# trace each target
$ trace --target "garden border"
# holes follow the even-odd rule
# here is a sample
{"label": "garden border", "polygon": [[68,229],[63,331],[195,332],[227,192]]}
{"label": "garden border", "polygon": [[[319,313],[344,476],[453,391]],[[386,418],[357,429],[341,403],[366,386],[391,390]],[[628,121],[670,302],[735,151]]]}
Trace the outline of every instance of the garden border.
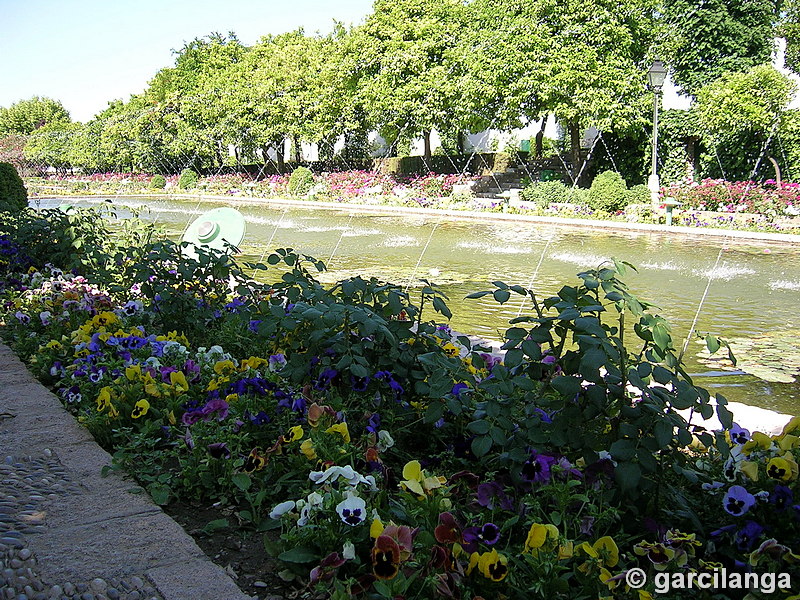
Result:
{"label": "garden border", "polygon": [[[510,221],[549,224],[584,229],[588,228],[595,229],[600,228],[613,232],[643,232],[677,234],[686,237],[695,236],[773,242],[781,242],[800,246],[800,235],[742,230],[662,225],[604,220],[552,217],[511,213],[472,211],[372,204],[271,198],[193,194],[129,194],[109,195],[96,194],[92,196],[112,198],[143,198],[157,196],[165,196],[170,198],[216,202],[223,201],[231,205],[294,206],[301,208],[315,208],[323,210],[332,210],[393,215],[404,215],[411,214],[450,217],[457,220],[482,221]],[[73,199],[80,196],[43,195],[33,199]]]}
{"label": "garden border", "polygon": [[62,406],[60,401],[35,378],[7,345],[0,345],[0,489],[0,588],[31,597],[85,598],[88,592],[96,599],[217,600],[249,600],[224,569],[212,562],[191,538],[176,522],[151,501],[147,493],[130,479],[114,471],[103,477],[102,471],[111,465],[111,457]]}

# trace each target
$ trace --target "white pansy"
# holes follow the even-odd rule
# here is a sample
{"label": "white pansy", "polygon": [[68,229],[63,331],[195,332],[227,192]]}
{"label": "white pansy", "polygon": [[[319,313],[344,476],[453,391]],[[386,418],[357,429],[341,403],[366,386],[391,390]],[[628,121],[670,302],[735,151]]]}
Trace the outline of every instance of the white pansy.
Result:
{"label": "white pansy", "polygon": [[377,447],[378,451],[383,452],[388,449],[394,446],[395,443],[389,432],[385,430],[379,430],[377,437]]}
{"label": "white pansy", "polygon": [[343,522],[351,526],[355,526],[365,521],[366,515],[366,504],[363,499],[349,492],[344,500],[336,506],[336,510]]}
{"label": "white pansy", "polygon": [[342,558],[346,560],[354,560],[356,556],[354,544],[348,541],[343,544]]}
{"label": "white pansy", "polygon": [[270,519],[279,519],[283,515],[294,509],[296,504],[295,501],[290,500],[281,503],[275,506],[269,514]]}

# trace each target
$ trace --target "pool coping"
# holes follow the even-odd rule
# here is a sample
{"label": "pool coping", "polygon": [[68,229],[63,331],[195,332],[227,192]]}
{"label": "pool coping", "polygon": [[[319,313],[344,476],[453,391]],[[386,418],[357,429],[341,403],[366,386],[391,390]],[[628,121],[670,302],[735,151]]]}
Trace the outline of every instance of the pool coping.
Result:
{"label": "pool coping", "polygon": [[[219,202],[223,201],[229,204],[291,207],[398,216],[418,215],[448,217],[456,220],[494,222],[516,222],[546,224],[578,229],[601,229],[612,232],[625,233],[635,233],[678,234],[685,237],[701,237],[770,242],[800,246],[800,235],[792,234],[678,226],[670,226],[642,223],[570,218],[495,212],[471,211],[358,203],[344,203],[276,198],[267,198],[244,196],[227,196],[200,194],[162,194],[173,199]],[[119,194],[106,196],[110,198],[147,198],[159,194]],[[39,199],[59,199],[80,198],[89,196],[68,196],[47,195],[35,197]],[[91,197],[104,197],[101,193]]]}

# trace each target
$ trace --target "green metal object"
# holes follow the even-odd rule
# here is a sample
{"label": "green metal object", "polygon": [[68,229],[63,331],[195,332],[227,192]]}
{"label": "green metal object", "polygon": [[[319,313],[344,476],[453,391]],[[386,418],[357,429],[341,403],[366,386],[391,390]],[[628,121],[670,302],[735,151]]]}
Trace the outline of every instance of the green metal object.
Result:
{"label": "green metal object", "polygon": [[531,150],[531,143],[530,139],[525,139],[520,141],[520,151],[523,152],[529,153]]}
{"label": "green metal object", "polygon": [[72,204],[66,203],[62,203],[64,204],[59,205],[58,209],[62,212],[66,214],[71,214],[69,213],[74,212],[74,207]]}
{"label": "green metal object", "polygon": [[244,217],[238,210],[227,207],[222,207],[207,212],[199,216],[187,229],[183,236],[183,240],[195,246],[202,246],[219,250],[225,250],[227,244],[237,247],[241,244],[245,236],[246,224]]}

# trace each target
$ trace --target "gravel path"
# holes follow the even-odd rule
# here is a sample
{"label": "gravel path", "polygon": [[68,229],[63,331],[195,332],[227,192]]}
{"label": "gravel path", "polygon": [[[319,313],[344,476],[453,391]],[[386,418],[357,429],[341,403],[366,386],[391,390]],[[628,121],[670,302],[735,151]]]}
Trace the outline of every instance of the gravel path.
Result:
{"label": "gravel path", "polygon": [[224,570],[210,561],[184,531],[155,505],[139,486],[115,473],[101,478],[101,467],[110,465],[111,459],[47,389],[40,385],[6,346],[0,344],[0,600],[248,600]]}

